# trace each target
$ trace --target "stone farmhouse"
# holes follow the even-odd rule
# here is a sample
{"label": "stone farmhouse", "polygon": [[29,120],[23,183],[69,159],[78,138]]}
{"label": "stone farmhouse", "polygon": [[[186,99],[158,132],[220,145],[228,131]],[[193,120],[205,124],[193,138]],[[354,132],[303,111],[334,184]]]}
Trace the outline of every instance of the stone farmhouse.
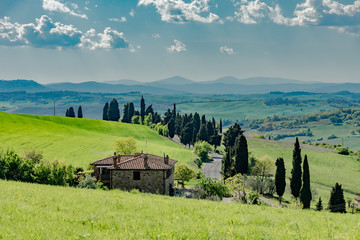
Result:
{"label": "stone farmhouse", "polygon": [[177,161],[171,159],[167,156],[162,157],[149,154],[140,153],[132,155],[117,155],[114,152],[114,156],[102,159],[92,163],[95,177],[106,186],[112,189],[119,189],[126,190],[137,189],[143,192],[164,194],[165,195],[173,195],[174,177],[174,168]]}

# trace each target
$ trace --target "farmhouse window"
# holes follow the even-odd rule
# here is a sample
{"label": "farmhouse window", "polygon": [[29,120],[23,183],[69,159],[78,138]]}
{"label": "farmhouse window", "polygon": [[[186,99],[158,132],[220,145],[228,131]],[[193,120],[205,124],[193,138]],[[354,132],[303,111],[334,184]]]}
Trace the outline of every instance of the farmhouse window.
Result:
{"label": "farmhouse window", "polygon": [[134,171],[133,174],[133,180],[140,180],[140,172],[138,171]]}

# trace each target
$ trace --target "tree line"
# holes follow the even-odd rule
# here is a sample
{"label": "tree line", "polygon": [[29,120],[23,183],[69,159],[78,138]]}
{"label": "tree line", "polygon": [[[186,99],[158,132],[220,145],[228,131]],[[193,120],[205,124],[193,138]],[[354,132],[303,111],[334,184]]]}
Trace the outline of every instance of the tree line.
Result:
{"label": "tree line", "polygon": [[[65,116],[67,117],[71,117],[75,118],[76,117],[75,112],[73,107],[70,107],[70,108],[66,110],[66,112]],[[78,118],[83,118],[83,115],[82,108],[80,105],[78,108],[77,114]]]}

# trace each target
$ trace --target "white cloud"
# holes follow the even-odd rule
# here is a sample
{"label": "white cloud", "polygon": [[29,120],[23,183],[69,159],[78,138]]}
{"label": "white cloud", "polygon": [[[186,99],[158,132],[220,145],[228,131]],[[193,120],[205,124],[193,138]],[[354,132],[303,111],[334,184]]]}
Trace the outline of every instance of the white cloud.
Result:
{"label": "white cloud", "polygon": [[30,46],[40,48],[52,48],[56,49],[71,48],[80,48],[97,49],[99,48],[106,49],[128,48],[128,43],[122,32],[119,32],[108,27],[101,33],[96,33],[95,29],[91,29],[84,33],[72,25],[66,25],[59,22],[54,22],[51,18],[44,14],[40,19],[36,19],[36,23],[18,24],[20,23],[11,23],[9,17],[0,18],[0,45],[7,46]]}
{"label": "white cloud", "polygon": [[71,9],[66,5],[70,5],[73,9],[78,9],[78,5],[71,3],[73,4],[65,4],[57,0],[43,0],[43,5],[42,5],[44,10],[58,12],[67,13],[71,15],[85,19],[89,19],[88,18],[86,14],[82,14]]}
{"label": "white cloud", "polygon": [[220,50],[221,53],[229,55],[234,55],[235,53],[234,49],[226,46],[221,46],[219,50]]}
{"label": "white cloud", "polygon": [[360,0],[356,0],[353,4],[345,5],[340,3],[336,1],[330,0],[323,0],[323,6],[327,8],[324,12],[329,14],[342,15],[353,16],[358,13],[360,13]]}
{"label": "white cloud", "polygon": [[124,17],[119,18],[121,19],[115,18],[110,18],[109,21],[118,22],[126,22],[127,21],[126,17],[122,16]]}
{"label": "white cloud", "polygon": [[177,40],[174,40],[174,44],[176,45],[173,45],[167,48],[168,51],[171,52],[182,52],[187,51],[186,46],[185,44]]}
{"label": "white cloud", "polygon": [[156,39],[159,39],[160,38],[160,34],[159,33],[156,33],[152,34],[152,37]]}
{"label": "white cloud", "polygon": [[134,17],[135,15],[135,11],[136,10],[132,9],[131,10],[129,13],[130,16]]}
{"label": "white cloud", "polygon": [[129,47],[129,51],[133,53],[138,51],[142,48],[141,47],[140,45],[134,46],[130,44]]}
{"label": "white cloud", "polygon": [[291,18],[285,17],[282,15],[280,6],[278,4],[274,7],[269,6],[265,3],[258,0],[250,1],[246,0],[242,0],[234,4],[239,8],[235,13],[235,18],[240,22],[246,24],[255,24],[260,22],[263,18],[268,18],[274,22],[274,23],[291,26],[302,26],[312,24],[317,24],[319,20],[320,16],[317,11],[314,4],[315,0],[307,0],[301,4],[297,4],[293,14],[295,16]]}
{"label": "white cloud", "polygon": [[[195,22],[208,23],[212,23],[218,20],[220,16],[208,11],[210,11],[209,2],[211,0],[138,0],[138,6],[142,5],[147,6],[151,4],[155,6],[158,12],[161,16],[161,20],[167,22],[182,23],[191,21]],[[205,12],[207,16],[203,16]]]}

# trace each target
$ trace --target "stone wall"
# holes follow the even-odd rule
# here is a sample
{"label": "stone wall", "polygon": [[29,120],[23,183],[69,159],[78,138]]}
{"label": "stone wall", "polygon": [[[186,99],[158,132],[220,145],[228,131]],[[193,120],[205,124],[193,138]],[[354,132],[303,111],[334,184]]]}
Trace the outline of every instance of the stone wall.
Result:
{"label": "stone wall", "polygon": [[133,180],[133,170],[111,170],[111,184],[112,182],[111,188],[115,188],[125,190],[138,189],[143,192],[155,193],[164,194],[168,194],[169,188],[167,184],[165,185],[164,179],[165,175],[165,171],[161,170],[139,170],[140,174],[140,180]]}

